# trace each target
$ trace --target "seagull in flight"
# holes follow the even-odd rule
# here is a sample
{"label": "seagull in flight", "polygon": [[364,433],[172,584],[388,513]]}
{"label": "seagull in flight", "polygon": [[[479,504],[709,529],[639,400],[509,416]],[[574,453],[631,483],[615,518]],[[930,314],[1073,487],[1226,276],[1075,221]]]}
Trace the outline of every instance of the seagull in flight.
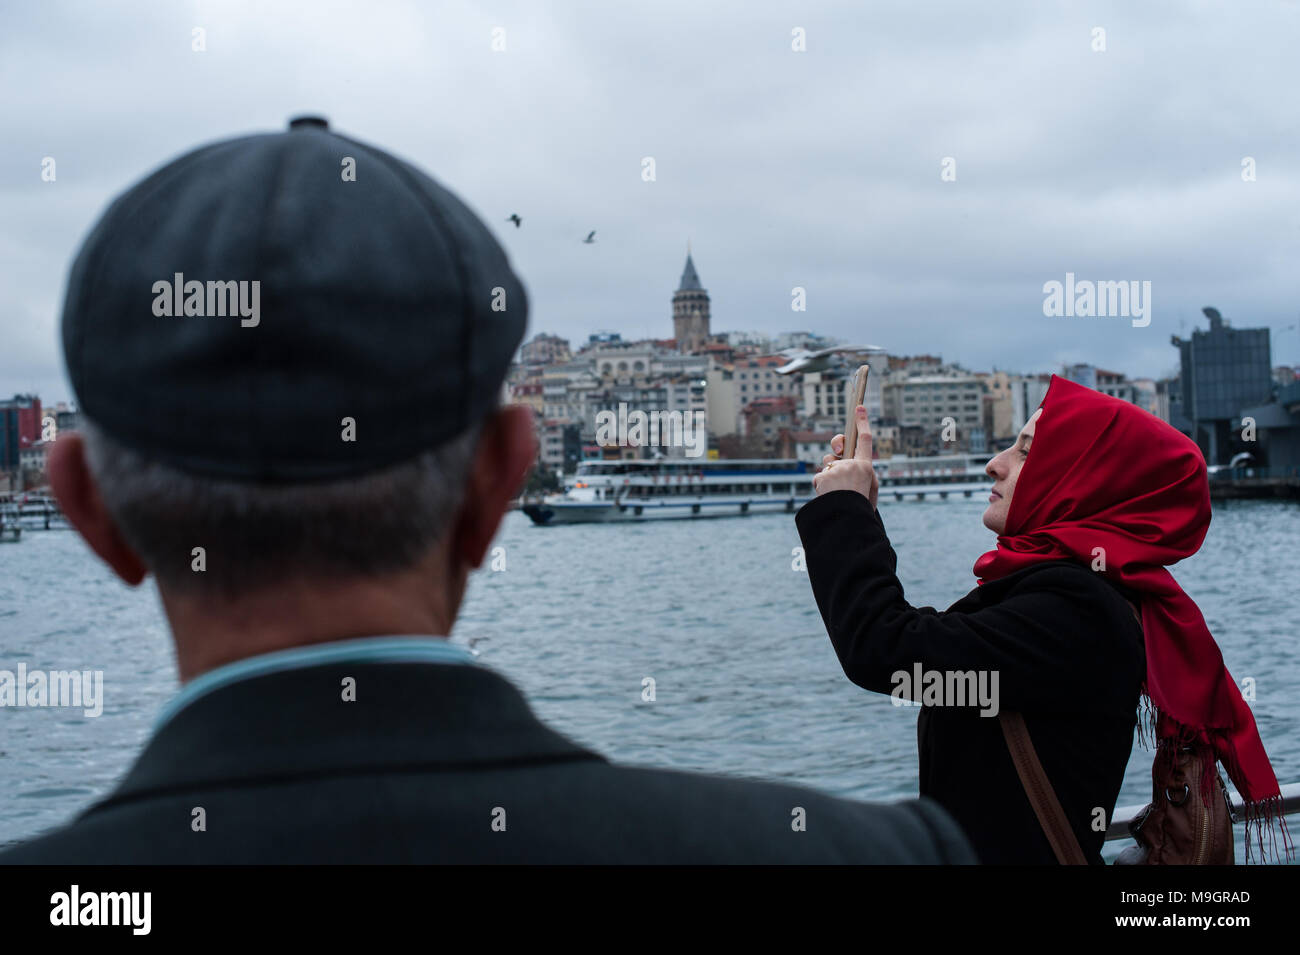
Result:
{"label": "seagull in flight", "polygon": [[797,373],[809,373],[825,370],[831,365],[833,357],[839,354],[852,354],[885,351],[880,346],[868,345],[842,345],[814,352],[803,349],[786,349],[780,353],[789,360],[787,364],[775,369],[777,374],[786,375]]}
{"label": "seagull in flight", "polygon": [[595,240],[594,237],[597,231],[592,230],[583,241],[586,244],[593,244]]}
{"label": "seagull in flight", "polygon": [[521,217],[517,214],[513,214],[505,221],[513,222],[516,228],[520,227],[522,223]]}

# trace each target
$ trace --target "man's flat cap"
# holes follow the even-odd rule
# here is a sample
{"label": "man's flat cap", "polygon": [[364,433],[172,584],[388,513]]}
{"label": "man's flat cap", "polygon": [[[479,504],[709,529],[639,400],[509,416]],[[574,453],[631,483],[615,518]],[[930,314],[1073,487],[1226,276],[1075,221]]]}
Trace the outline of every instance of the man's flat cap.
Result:
{"label": "man's flat cap", "polygon": [[83,413],[110,436],[136,451],[192,473],[258,482],[306,482],[344,478],[406,460],[463,432],[495,406],[511,358],[523,337],[528,309],[524,289],[487,226],[456,196],[411,165],[371,146],[334,134],[320,117],[301,117],[285,132],[232,139],[197,149],[163,167],[114,201],[89,236],[73,264],[61,324],[68,371]]}

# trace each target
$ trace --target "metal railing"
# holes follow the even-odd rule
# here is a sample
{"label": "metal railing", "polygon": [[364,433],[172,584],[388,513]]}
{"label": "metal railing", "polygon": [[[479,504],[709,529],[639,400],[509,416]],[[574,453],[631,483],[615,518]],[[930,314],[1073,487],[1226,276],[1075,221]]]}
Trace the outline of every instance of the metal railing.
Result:
{"label": "metal railing", "polygon": [[[1131,838],[1130,825],[1135,821],[1147,804],[1134,805],[1117,808],[1113,814],[1111,823],[1105,835],[1105,841],[1112,841],[1120,839]],[[1300,814],[1300,783],[1291,783],[1280,786],[1282,798],[1282,815]],[[1229,787],[1228,792],[1231,802],[1235,822],[1244,821],[1244,804],[1239,794]]]}
{"label": "metal railing", "polygon": [[1287,478],[1300,479],[1300,467],[1294,466],[1248,467],[1239,466],[1235,468],[1225,467],[1209,474],[1208,478],[1211,483],[1218,481],[1239,481],[1245,479],[1282,479]]}

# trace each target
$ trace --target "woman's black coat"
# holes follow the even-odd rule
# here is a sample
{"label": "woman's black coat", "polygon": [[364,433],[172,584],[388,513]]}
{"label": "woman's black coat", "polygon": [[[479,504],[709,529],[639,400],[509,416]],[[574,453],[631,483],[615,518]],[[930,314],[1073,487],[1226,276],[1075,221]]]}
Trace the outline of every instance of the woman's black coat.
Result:
{"label": "woman's black coat", "polygon": [[[999,708],[1023,713],[1035,749],[1089,861],[1096,865],[1131,751],[1145,661],[1141,630],[1125,597],[1132,596],[1084,564],[1069,560],[1045,561],[977,587],[944,611],[908,605],[896,573],[896,558],[878,511],[857,491],[837,490],[821,495],[802,507],[795,518],[815,599],[846,676],[860,687],[889,695],[896,687],[895,672],[913,673],[918,662],[924,671],[997,671]],[[996,716],[981,716],[978,704],[965,707],[923,705],[919,710],[920,794],[934,798],[958,820],[985,863],[1055,863],[1055,858],[1022,788]]]}

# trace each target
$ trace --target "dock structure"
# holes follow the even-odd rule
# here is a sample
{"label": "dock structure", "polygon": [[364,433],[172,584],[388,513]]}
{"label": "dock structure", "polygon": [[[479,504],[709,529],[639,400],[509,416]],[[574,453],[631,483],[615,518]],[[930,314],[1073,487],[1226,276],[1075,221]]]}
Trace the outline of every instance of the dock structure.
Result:
{"label": "dock structure", "polygon": [[1283,498],[1300,498],[1300,466],[1283,467],[1243,467],[1222,470],[1209,476],[1210,495],[1212,499]]}

